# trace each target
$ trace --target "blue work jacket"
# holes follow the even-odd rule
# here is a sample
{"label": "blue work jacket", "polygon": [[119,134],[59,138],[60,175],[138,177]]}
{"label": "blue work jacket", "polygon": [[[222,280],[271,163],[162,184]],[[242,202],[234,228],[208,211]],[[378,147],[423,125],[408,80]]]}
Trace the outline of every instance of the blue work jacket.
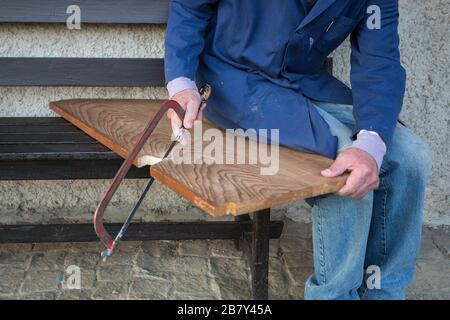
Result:
{"label": "blue work jacket", "polygon": [[[398,27],[398,0],[318,0],[310,11],[306,11],[304,1],[296,0],[175,0],[171,3],[165,41],[165,72],[166,83],[178,77],[187,77],[196,81],[198,85],[209,83],[212,87],[212,93],[205,111],[205,116],[222,128],[279,129],[279,142],[283,145],[302,151],[318,153],[334,159],[337,149],[337,138],[332,135],[327,124],[318,113],[311,100],[348,104],[353,104],[356,123],[354,134],[363,129],[377,132],[388,147],[403,103],[405,84],[405,72],[400,63]],[[351,34],[351,89],[328,73],[324,67],[325,59]],[[378,8],[380,22],[379,29],[376,24]]]}

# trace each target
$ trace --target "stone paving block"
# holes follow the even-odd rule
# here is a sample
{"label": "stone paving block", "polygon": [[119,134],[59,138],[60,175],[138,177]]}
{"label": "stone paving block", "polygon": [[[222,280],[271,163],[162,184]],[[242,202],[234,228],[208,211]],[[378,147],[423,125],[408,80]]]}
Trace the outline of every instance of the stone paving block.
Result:
{"label": "stone paving block", "polygon": [[90,252],[95,252],[99,254],[100,255],[101,250],[104,250],[104,246],[99,242],[101,241],[97,241],[93,242],[76,242],[70,243],[71,245],[71,250],[75,252],[83,251]]}
{"label": "stone paving block", "polygon": [[57,292],[56,291],[54,292],[38,292],[20,295],[18,298],[18,299],[23,300],[55,300],[56,296],[57,296]]}
{"label": "stone paving block", "polygon": [[22,269],[9,266],[0,266],[0,294],[5,295],[11,295],[15,293],[17,289],[23,281],[26,272]]}
{"label": "stone paving block", "polygon": [[288,268],[307,267],[312,267],[313,265],[313,258],[312,253],[306,252],[295,252],[291,253],[284,253],[282,258],[284,259],[286,267]]}
{"label": "stone paving block", "polygon": [[177,266],[177,256],[165,256],[159,257],[150,255],[145,252],[138,254],[137,263],[137,267],[141,269],[146,271],[147,273],[151,274],[155,272],[173,272],[178,269]]}
{"label": "stone paving block", "polygon": [[118,246],[117,249],[119,251],[125,252],[134,253],[141,248],[143,242],[141,241],[121,241]]}
{"label": "stone paving block", "polygon": [[408,292],[411,292],[424,291],[424,292],[433,290],[432,289],[432,287],[428,280],[430,279],[427,276],[420,267],[416,265],[416,271],[412,282],[407,289]]}
{"label": "stone paving block", "polygon": [[70,265],[76,265],[83,269],[87,268],[90,269],[98,267],[96,266],[102,263],[102,259],[99,253],[95,252],[87,251],[78,251],[74,252],[72,251],[68,253],[67,254],[64,261],[64,266],[66,267]]}
{"label": "stone paving block", "polygon": [[287,290],[288,290],[287,282],[284,274],[276,272],[270,272],[269,275],[268,285],[269,289],[269,299],[272,299],[281,300],[286,298],[288,294]]}
{"label": "stone paving block", "polygon": [[[72,243],[62,242],[60,243],[37,243],[33,244],[33,248],[32,251],[35,252],[43,252],[60,250],[65,251],[70,251],[72,248]],[[86,248],[86,243],[84,243],[85,247],[83,248]]]}
{"label": "stone paving block", "polygon": [[178,250],[180,243],[179,241],[144,241],[141,247],[143,252],[147,254],[148,255],[156,257],[167,256],[174,256],[178,255]]}
{"label": "stone paving block", "polygon": [[437,290],[432,292],[432,294],[433,300],[450,300],[450,289],[440,289],[442,290]]}
{"label": "stone paving block", "polygon": [[423,277],[425,277],[427,281],[431,286],[433,291],[441,289],[450,289],[450,259],[443,258],[438,264],[435,260],[427,260],[419,259],[417,264],[421,271]]}
{"label": "stone paving block", "polygon": [[[135,251],[137,252],[123,251],[119,249],[119,250],[115,251],[111,257],[110,257],[105,261],[103,261],[101,257],[99,264],[100,265],[104,266],[123,265],[134,265],[136,257],[140,254],[140,250]],[[97,254],[100,256],[100,253]]]}
{"label": "stone paving block", "polygon": [[72,250],[68,256],[75,260],[80,259],[80,264],[84,264],[90,268],[97,264],[101,263],[103,265],[122,265],[127,264],[131,265],[134,264],[134,259],[141,250],[142,241],[122,241],[114,252],[113,256],[102,262],[101,252],[106,249],[100,244],[96,242],[83,243],[83,242],[76,243],[72,246]]}
{"label": "stone paving block", "polygon": [[289,285],[298,286],[304,286],[309,276],[314,272],[313,268],[303,267],[298,267],[294,268],[286,269],[286,274],[289,284]]}
{"label": "stone paving block", "polygon": [[216,277],[229,277],[233,278],[238,279],[248,280],[250,276],[250,270],[247,263],[247,259],[235,259],[225,258],[211,257],[210,260],[211,270],[211,274]]}
{"label": "stone paving block", "polygon": [[304,298],[304,286],[298,286],[292,285],[294,286],[289,286],[288,292],[289,296],[288,295],[287,299],[298,300],[303,300]]}
{"label": "stone paving block", "polygon": [[31,252],[32,245],[10,244],[0,244],[0,265],[14,266],[19,267],[26,269],[30,261],[32,255]]}
{"label": "stone paving block", "polygon": [[0,244],[0,253],[2,254],[8,252],[28,252],[32,250],[33,246],[33,244],[21,243],[4,243]]}
{"label": "stone paving block", "polygon": [[198,294],[195,295],[191,294],[180,293],[174,292],[174,294],[173,295],[169,297],[169,299],[174,300],[218,300],[218,297],[216,296],[210,296]]}
{"label": "stone paving block", "polygon": [[208,249],[208,241],[202,240],[188,240],[184,241],[181,241],[179,247],[179,251],[180,255],[185,256],[187,256],[208,257],[209,254]]}
{"label": "stone paving block", "polygon": [[216,285],[220,294],[220,298],[227,300],[246,300],[251,299],[250,279],[246,281],[246,280],[237,279],[231,278],[213,278],[212,281],[215,282],[215,287]]}
{"label": "stone paving block", "polygon": [[287,253],[303,251],[312,252],[312,242],[310,238],[306,239],[298,237],[284,237],[280,239],[280,247],[283,252]]}
{"label": "stone paving block", "polygon": [[98,267],[97,272],[97,279],[100,281],[106,281],[125,282],[129,281],[132,273],[132,269],[133,269],[131,265],[102,265]]}
{"label": "stone paving block", "polygon": [[39,270],[30,270],[27,274],[22,286],[20,290],[21,294],[25,294],[37,292],[43,292],[56,291],[60,286],[61,275],[61,271]]}
{"label": "stone paving block", "polygon": [[81,285],[81,289],[90,289],[94,287],[96,283],[97,280],[96,271],[95,269],[90,269],[82,268],[80,269]]}
{"label": "stone paving block", "polygon": [[271,239],[269,242],[269,256],[272,257],[277,257],[281,255],[280,239]]}
{"label": "stone paving block", "polygon": [[62,300],[90,300],[93,293],[93,291],[89,289],[80,289],[82,290],[74,289],[65,289],[61,290],[59,295],[55,299]]}
{"label": "stone paving block", "polygon": [[132,299],[167,299],[170,291],[173,285],[169,280],[161,278],[153,277],[148,277],[146,278],[133,278],[130,289],[129,298]]}
{"label": "stone paving block", "polygon": [[278,257],[269,257],[269,273],[282,273],[283,271],[283,264],[282,260]]}
{"label": "stone paving block", "polygon": [[446,257],[450,259],[450,226],[446,226],[448,227],[443,227],[432,229],[431,234],[432,234],[432,238],[434,242],[439,249]]}
{"label": "stone paving block", "polygon": [[210,241],[210,253],[212,257],[216,257],[237,258],[242,258],[244,254],[243,250],[237,250],[234,244],[234,241],[230,240],[212,240],[214,241]]}
{"label": "stone paving block", "polygon": [[312,224],[308,223],[309,224],[296,222],[289,220],[285,222],[285,224],[283,229],[282,238],[287,237],[298,237],[302,238],[307,239],[311,238],[312,234]]}
{"label": "stone paving block", "polygon": [[433,240],[432,235],[432,230],[429,228],[424,227],[422,233],[422,238],[420,252],[420,257],[423,259],[442,259],[444,256],[440,249],[437,247]]}
{"label": "stone paving block", "polygon": [[64,265],[64,260],[66,255],[66,251],[54,250],[50,250],[50,251],[34,253],[31,262],[30,268],[38,270],[61,270]]}
{"label": "stone paving block", "polygon": [[188,294],[204,296],[210,296],[216,294],[213,289],[210,283],[210,278],[205,275],[199,275],[195,276],[182,274],[180,273],[170,275],[170,280],[173,284],[175,293],[179,294],[183,294],[187,295]]}
{"label": "stone paving block", "polygon": [[199,257],[177,257],[174,268],[174,273],[182,273],[187,275],[191,274],[192,275],[203,275],[207,274],[209,270],[208,263],[208,259]]}
{"label": "stone paving block", "polygon": [[93,299],[107,300],[118,299],[126,299],[128,291],[129,284],[125,282],[107,281],[98,281],[93,293],[92,296]]}
{"label": "stone paving block", "polygon": [[132,277],[157,277],[166,279],[170,279],[171,273],[167,271],[158,271],[145,269],[140,267],[136,265],[134,265],[132,271]]}
{"label": "stone paving block", "polygon": [[418,291],[414,291],[410,293],[407,293],[406,295],[406,299],[409,300],[433,300],[432,294],[430,292]]}
{"label": "stone paving block", "polygon": [[141,248],[142,242],[136,241],[121,241],[111,257],[109,257],[106,261],[102,261],[101,252],[106,249],[103,247],[96,252],[98,258],[99,264],[104,266],[111,265],[133,265],[135,262],[135,257],[141,252]]}
{"label": "stone paving block", "polygon": [[137,259],[137,266],[148,271],[153,272],[157,271],[161,272],[182,273],[195,275],[198,274],[207,274],[209,270],[208,263],[208,259],[200,257],[180,256],[167,256],[157,257],[151,256],[143,252]]}

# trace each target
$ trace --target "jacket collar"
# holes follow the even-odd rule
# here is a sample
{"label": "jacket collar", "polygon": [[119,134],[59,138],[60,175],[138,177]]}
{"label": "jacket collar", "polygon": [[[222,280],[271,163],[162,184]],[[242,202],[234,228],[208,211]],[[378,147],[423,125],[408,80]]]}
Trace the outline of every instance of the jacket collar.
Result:
{"label": "jacket collar", "polygon": [[[313,21],[316,18],[323,12],[338,0],[317,0],[317,1],[313,7],[310,11],[306,16],[298,27],[297,30],[302,28],[306,25]],[[344,0],[339,0],[342,1],[346,1]]]}

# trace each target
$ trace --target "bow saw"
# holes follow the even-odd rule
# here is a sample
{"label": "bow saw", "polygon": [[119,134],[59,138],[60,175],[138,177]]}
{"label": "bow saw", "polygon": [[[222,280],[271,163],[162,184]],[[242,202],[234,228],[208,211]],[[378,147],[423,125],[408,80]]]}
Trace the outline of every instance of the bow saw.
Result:
{"label": "bow saw", "polygon": [[[101,252],[104,261],[109,257],[111,257],[118,244],[123,237],[130,224],[132,219],[139,208],[142,202],[154,181],[153,177],[150,178],[145,188],[130,212],[120,230],[114,239],[113,239],[104,226],[103,221],[103,217],[106,209],[110,201],[130,169],[135,159],[143,147],[165,113],[170,109],[174,110],[183,122],[185,111],[176,101],[168,100],[161,107],[154,117],[146,126],[138,141],[115,175],[102,195],[101,199],[94,213],[94,229],[101,242],[107,249]],[[210,95],[211,91],[211,87],[207,84],[199,89],[201,100],[201,105],[206,102]],[[165,159],[170,153],[182,134],[183,126],[179,133],[171,143],[165,153],[162,159]]]}

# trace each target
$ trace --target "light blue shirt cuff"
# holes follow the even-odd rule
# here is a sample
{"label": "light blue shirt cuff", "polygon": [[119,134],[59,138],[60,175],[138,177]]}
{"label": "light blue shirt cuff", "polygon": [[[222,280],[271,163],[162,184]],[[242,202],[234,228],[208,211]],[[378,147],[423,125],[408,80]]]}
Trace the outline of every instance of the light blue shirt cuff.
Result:
{"label": "light blue shirt cuff", "polygon": [[361,130],[357,135],[357,139],[352,143],[351,147],[357,148],[365,151],[371,155],[375,160],[377,164],[379,170],[380,170],[383,160],[385,153],[386,155],[387,148],[384,142],[381,138],[377,133],[373,131]]}
{"label": "light blue shirt cuff", "polygon": [[169,99],[172,99],[173,96],[178,93],[184,90],[190,89],[194,90],[198,93],[198,89],[195,82],[192,80],[186,77],[179,77],[172,80],[167,83],[167,88],[169,95]]}

